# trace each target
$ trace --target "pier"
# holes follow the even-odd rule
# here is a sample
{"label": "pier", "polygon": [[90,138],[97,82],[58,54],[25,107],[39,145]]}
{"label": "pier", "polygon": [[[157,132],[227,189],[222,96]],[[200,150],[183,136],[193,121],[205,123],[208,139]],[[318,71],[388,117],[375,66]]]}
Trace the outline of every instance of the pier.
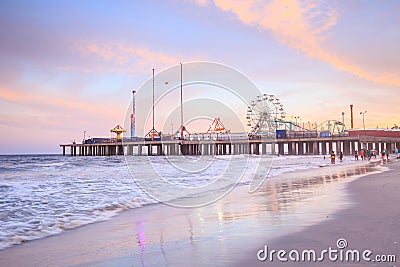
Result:
{"label": "pier", "polygon": [[116,134],[116,138],[97,138],[85,139],[85,130],[82,144],[61,144],[62,155],[79,156],[112,156],[121,155],[134,156],[205,155],[238,155],[242,154],[259,155],[329,155],[332,151],[336,154],[342,152],[345,156],[354,155],[356,151],[367,150],[375,150],[378,154],[384,150],[388,150],[390,154],[400,147],[400,129],[366,129],[364,116],[367,111],[359,112],[363,117],[363,129],[353,129],[353,105],[350,104],[351,128],[347,131],[344,117],[346,113],[342,112],[342,121],[332,120],[326,120],[321,123],[300,123],[300,116],[295,116],[289,121],[279,98],[273,95],[265,94],[256,96],[248,105],[246,114],[247,126],[251,131],[242,133],[231,133],[224,125],[219,117],[215,118],[206,133],[191,134],[184,125],[183,101],[182,64],[180,64],[180,127],[175,133],[165,134],[155,129],[154,68],[152,79],[152,127],[144,137],[139,137],[135,135],[136,115],[136,91],[132,91],[132,112],[130,118],[130,137],[121,137],[126,131],[120,124],[109,130]]}
{"label": "pier", "polygon": [[400,148],[400,137],[389,137],[367,136],[343,136],[291,138],[280,138],[272,140],[254,139],[232,139],[222,138],[215,140],[190,140],[190,138],[183,140],[138,140],[134,141],[126,140],[110,140],[106,142],[94,143],[72,144],[61,144],[62,152],[63,155],[78,156],[107,156],[124,155],[147,156],[152,155],[156,156],[169,155],[237,155],[241,154],[270,155],[274,154],[285,155],[328,155],[332,151],[338,152],[342,151],[344,155],[353,155],[355,151],[376,149],[379,152],[387,148],[391,152],[396,148]]}

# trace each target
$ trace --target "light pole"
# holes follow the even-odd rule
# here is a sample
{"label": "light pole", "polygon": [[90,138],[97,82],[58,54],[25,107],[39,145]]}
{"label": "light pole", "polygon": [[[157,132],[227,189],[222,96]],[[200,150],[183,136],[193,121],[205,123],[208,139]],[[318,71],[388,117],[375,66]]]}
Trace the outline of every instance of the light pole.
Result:
{"label": "light pole", "polygon": [[278,107],[280,104],[280,102],[278,98],[274,99],[276,100],[275,103],[275,107],[276,111],[275,116],[275,133],[277,129],[278,131]]}
{"label": "light pole", "polygon": [[363,111],[365,112],[360,112],[360,113],[363,117],[363,123],[364,135],[366,135],[365,124],[365,113],[367,113],[367,111]]}
{"label": "light pole", "polygon": [[172,130],[171,134],[174,135],[173,124],[172,122],[171,125],[171,130]]}
{"label": "light pole", "polygon": [[361,116],[362,114],[363,119],[363,123],[364,135],[364,139],[366,135],[365,124],[365,113],[367,113],[367,111],[363,111],[365,112],[360,112]]}
{"label": "light pole", "polygon": [[298,116],[293,117],[296,119],[296,126],[297,130],[299,130],[298,127],[298,119],[300,119],[300,117]]}
{"label": "light pole", "polygon": [[340,113],[342,114],[342,133],[344,133],[345,124],[344,121],[345,112]]}
{"label": "light pole", "polygon": [[86,132],[86,130],[84,130],[83,133],[83,144],[85,142]]}

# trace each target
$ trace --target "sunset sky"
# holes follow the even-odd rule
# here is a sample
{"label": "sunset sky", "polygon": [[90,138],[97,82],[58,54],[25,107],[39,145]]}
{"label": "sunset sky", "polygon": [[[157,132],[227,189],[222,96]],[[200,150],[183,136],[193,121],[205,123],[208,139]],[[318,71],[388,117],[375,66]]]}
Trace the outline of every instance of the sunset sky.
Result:
{"label": "sunset sky", "polygon": [[[123,122],[131,100],[131,91],[138,88],[151,77],[152,67],[158,72],[182,62],[207,61],[225,64],[247,75],[259,88],[261,92],[279,96],[289,119],[293,116],[299,116],[303,122],[320,122],[330,119],[341,120],[341,112],[345,112],[346,123],[349,127],[349,105],[354,104],[354,125],[357,129],[362,127],[361,111],[367,110],[365,121],[367,128],[386,127],[400,124],[400,2],[396,0],[374,1],[351,1],[277,0],[267,1],[257,0],[229,1],[225,0],[95,1],[34,1],[4,0],[0,2],[0,154],[21,153],[60,153],[59,144],[82,140],[84,130],[87,136],[111,137],[110,129]],[[137,118],[144,118],[149,113],[140,111],[140,102],[150,102],[151,91],[138,97]],[[200,87],[196,91],[213,99],[211,89]],[[170,112],[159,107],[158,114]],[[223,110],[220,115],[217,110],[215,115],[224,118]],[[223,121],[229,129],[229,121]]]}

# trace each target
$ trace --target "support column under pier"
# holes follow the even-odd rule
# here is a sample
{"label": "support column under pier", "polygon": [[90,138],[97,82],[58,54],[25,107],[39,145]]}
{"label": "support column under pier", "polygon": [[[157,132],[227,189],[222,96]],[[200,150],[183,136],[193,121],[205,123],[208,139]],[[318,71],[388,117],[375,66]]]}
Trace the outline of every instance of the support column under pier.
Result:
{"label": "support column under pier", "polygon": [[186,155],[187,154],[186,149],[187,151],[186,145],[182,144],[180,146],[180,154],[182,155]]}
{"label": "support column under pier", "polygon": [[313,142],[312,143],[313,151],[313,155],[319,155],[319,143],[315,141]]}
{"label": "support column under pier", "polygon": [[297,143],[298,151],[298,155],[304,155],[304,146],[303,142],[299,142]]}
{"label": "support column under pier", "polygon": [[369,150],[373,149],[373,143],[367,143],[367,149]]}
{"label": "support column under pier", "polygon": [[163,154],[163,149],[162,144],[158,145],[157,146],[157,155],[160,156]]}
{"label": "support column under pier", "polygon": [[206,148],[206,144],[200,144],[201,150],[201,154],[203,155],[207,155]]}
{"label": "support column under pier", "polygon": [[306,152],[309,156],[310,155],[314,154],[313,143],[311,142],[307,142],[306,145],[306,150],[307,148]]}
{"label": "support column under pier", "polygon": [[296,149],[293,149],[293,145],[296,143],[290,142],[288,144],[288,154],[290,155],[294,155],[293,151]]}
{"label": "support column under pier", "polygon": [[341,146],[341,142],[339,141],[337,141],[336,144],[336,153],[343,151],[342,150]]}
{"label": "support column under pier", "polygon": [[381,143],[380,146],[380,150],[378,151],[379,155],[385,148],[385,144],[383,143]]}
{"label": "support column under pier", "polygon": [[321,144],[322,148],[321,153],[322,151],[322,155],[327,155],[327,151],[326,147],[327,149],[326,142],[322,142]]}
{"label": "support column under pier", "polygon": [[278,153],[279,155],[283,155],[284,153],[284,144],[282,143],[278,143]]}
{"label": "support column under pier", "polygon": [[350,150],[350,142],[346,141],[344,142],[343,143],[343,154],[346,155],[351,155]]}
{"label": "support column under pier", "polygon": [[261,146],[262,147],[261,151],[262,155],[268,154],[267,153],[266,146],[266,143],[262,143]]}
{"label": "support column under pier", "polygon": [[131,145],[127,145],[127,155],[133,155],[133,146]]}
{"label": "support column under pier", "polygon": [[333,144],[334,143],[330,142],[328,144],[329,149],[328,154],[330,154],[333,150]]}
{"label": "support column under pier", "polygon": [[225,155],[227,154],[226,144],[222,144],[222,154]]}
{"label": "support column under pier", "polygon": [[388,151],[390,155],[392,152],[392,143],[386,143],[386,148]]}
{"label": "support column under pier", "polygon": [[257,143],[253,143],[252,146],[252,151],[253,149],[252,154],[260,155],[259,154],[259,144]]}
{"label": "support column under pier", "polygon": [[359,154],[362,149],[362,143],[360,141],[356,142],[359,144],[357,144],[358,152]]}

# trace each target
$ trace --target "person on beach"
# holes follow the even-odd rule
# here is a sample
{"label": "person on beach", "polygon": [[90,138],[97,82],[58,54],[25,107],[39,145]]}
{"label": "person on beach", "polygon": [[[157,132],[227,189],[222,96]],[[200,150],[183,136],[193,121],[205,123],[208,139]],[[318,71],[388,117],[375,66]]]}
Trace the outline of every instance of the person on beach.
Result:
{"label": "person on beach", "polygon": [[343,153],[342,150],[339,154],[339,159],[341,163],[343,159]]}
{"label": "person on beach", "polygon": [[362,160],[364,160],[365,153],[364,149],[361,149],[360,154]]}
{"label": "person on beach", "polygon": [[371,158],[371,151],[369,150],[367,150],[367,157],[369,161]]}
{"label": "person on beach", "polygon": [[396,147],[395,151],[396,159],[400,158],[399,157],[399,151],[397,147]]}
{"label": "person on beach", "polygon": [[387,161],[389,158],[389,150],[387,149],[385,149],[385,153]]}
{"label": "person on beach", "polygon": [[382,162],[385,158],[385,150],[382,150],[381,154]]}
{"label": "person on beach", "polygon": [[335,164],[335,156],[336,158],[334,151],[332,151],[330,156],[331,160],[331,164]]}
{"label": "person on beach", "polygon": [[355,155],[355,160],[359,161],[358,160],[359,156],[358,151],[355,151],[354,157]]}

